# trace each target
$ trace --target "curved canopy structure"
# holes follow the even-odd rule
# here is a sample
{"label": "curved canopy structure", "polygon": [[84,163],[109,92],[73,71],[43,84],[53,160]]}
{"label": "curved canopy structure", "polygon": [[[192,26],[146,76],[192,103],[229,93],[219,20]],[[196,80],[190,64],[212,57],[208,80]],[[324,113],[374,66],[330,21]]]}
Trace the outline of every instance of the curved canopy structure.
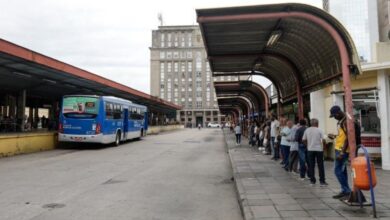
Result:
{"label": "curved canopy structure", "polygon": [[319,89],[333,82],[342,78],[344,86],[346,111],[349,116],[347,122],[349,140],[351,140],[350,145],[355,146],[352,103],[352,97],[350,85],[350,73],[356,74],[360,73],[360,66],[357,53],[353,42],[347,31],[336,19],[326,12],[318,8],[302,4],[289,3],[281,4],[209,9],[200,9],[196,11],[208,57],[213,74],[244,74],[248,75],[257,73],[270,79],[275,85],[282,100],[292,97],[298,99],[298,106],[299,118],[303,118],[303,94]]}
{"label": "curved canopy structure", "polygon": [[254,82],[250,81],[236,81],[232,82],[214,82],[214,85],[216,92],[217,97],[235,96],[237,97],[242,96],[250,100],[253,104],[253,111],[258,113],[265,112],[265,115],[268,115],[269,103],[269,99],[268,95],[265,90],[262,86]]}

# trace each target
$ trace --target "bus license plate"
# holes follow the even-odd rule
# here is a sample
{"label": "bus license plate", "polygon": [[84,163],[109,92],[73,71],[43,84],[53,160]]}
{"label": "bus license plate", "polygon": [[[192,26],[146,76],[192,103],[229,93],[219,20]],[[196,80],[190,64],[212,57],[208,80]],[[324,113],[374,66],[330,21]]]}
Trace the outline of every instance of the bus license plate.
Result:
{"label": "bus license plate", "polygon": [[74,137],[74,140],[78,141],[82,141],[82,137]]}

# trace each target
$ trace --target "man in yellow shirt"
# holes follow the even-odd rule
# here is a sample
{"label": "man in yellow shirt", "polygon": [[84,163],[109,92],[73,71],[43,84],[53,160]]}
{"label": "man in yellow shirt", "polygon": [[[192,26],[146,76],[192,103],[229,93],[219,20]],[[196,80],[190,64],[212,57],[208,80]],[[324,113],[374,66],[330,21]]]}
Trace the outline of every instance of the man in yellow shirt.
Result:
{"label": "man in yellow shirt", "polygon": [[341,186],[341,192],[332,198],[339,199],[343,199],[349,197],[351,190],[349,186],[348,181],[347,167],[349,154],[348,153],[349,151],[347,135],[346,116],[339,106],[335,105],[330,110],[330,117],[338,120],[337,126],[338,126],[338,135],[329,134],[328,137],[335,140],[335,162],[334,171],[337,178]]}

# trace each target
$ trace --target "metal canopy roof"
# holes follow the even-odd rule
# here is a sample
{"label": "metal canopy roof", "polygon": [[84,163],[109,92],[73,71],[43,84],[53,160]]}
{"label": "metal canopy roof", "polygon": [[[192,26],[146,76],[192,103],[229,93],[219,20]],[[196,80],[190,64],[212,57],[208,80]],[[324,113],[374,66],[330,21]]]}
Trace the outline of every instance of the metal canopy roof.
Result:
{"label": "metal canopy roof", "polygon": [[303,93],[308,93],[330,83],[334,80],[339,80],[342,75],[341,59],[337,42],[328,31],[316,23],[318,19],[325,25],[329,25],[337,31],[346,47],[350,61],[356,73],[360,72],[359,60],[353,42],[344,27],[333,17],[326,12],[318,8],[302,4],[282,4],[225,8],[207,9],[196,10],[211,68],[214,74],[227,74],[236,73],[249,75],[258,73],[267,77],[274,81],[282,98],[296,96],[297,90],[297,84],[301,87]]}
{"label": "metal canopy roof", "polygon": [[169,112],[181,109],[181,107],[174,104],[131,88],[62,62],[0,39],[0,91],[6,91],[17,92],[26,88],[28,96],[33,97],[43,97],[49,100],[57,100],[64,95],[76,94],[103,95],[111,95],[131,100],[137,103],[146,105],[150,109],[154,111]]}
{"label": "metal canopy roof", "polygon": [[221,82],[214,82],[214,86],[215,88],[217,97],[237,97],[242,96],[250,100],[253,105],[254,111],[257,112],[263,111],[268,112],[269,104],[269,99],[268,95],[264,89],[258,84],[254,82],[246,80],[246,81]]}
{"label": "metal canopy roof", "polygon": [[242,111],[242,114],[247,115],[249,114],[250,106],[250,104],[247,99],[246,99],[242,97],[228,97],[224,98],[219,98],[218,100],[218,104],[222,112],[229,112],[233,109],[237,109],[238,111]]}

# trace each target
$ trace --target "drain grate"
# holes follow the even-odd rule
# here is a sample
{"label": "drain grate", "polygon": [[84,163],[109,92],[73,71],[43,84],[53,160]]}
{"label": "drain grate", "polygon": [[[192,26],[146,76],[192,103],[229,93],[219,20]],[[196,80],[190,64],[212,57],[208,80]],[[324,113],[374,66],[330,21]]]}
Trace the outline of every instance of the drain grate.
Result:
{"label": "drain grate", "polygon": [[41,207],[48,209],[54,209],[61,208],[65,207],[65,204],[57,203],[51,203],[49,204],[44,205]]}

